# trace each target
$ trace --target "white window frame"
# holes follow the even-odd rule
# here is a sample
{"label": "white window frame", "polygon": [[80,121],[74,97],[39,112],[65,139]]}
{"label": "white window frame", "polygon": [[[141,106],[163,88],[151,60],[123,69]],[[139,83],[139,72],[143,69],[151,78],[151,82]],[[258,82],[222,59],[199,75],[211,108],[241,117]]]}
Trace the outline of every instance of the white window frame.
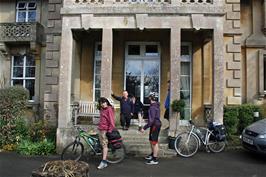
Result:
{"label": "white window frame", "polygon": [[[96,74],[96,61],[101,61],[101,65],[102,63],[102,51],[98,51],[97,48],[98,50],[98,45],[102,45],[102,43],[101,42],[97,42],[95,43],[94,58],[94,69],[93,84],[93,101],[97,102],[99,100],[95,100],[96,98],[96,90],[100,90],[101,93],[101,88],[96,88],[96,84],[95,86],[96,80],[96,76],[99,75],[101,76],[101,72],[100,70],[100,74]],[[101,66],[100,69],[101,71]]]}
{"label": "white window frame", "polygon": [[25,54],[23,57],[23,76],[21,77],[14,77],[13,75],[14,61],[14,57],[16,56],[12,56],[11,73],[11,86],[13,86],[13,80],[23,80],[23,85],[22,85],[25,89],[26,87],[26,80],[34,80],[34,94],[33,99],[28,100],[29,102],[33,102],[35,101],[34,99],[36,96],[36,90],[35,92],[36,84],[36,63],[35,61],[35,66],[31,66],[29,67],[34,67],[35,69],[35,74],[34,72],[35,77],[26,77],[26,61],[27,57]]}
{"label": "white window frame", "polygon": [[[189,62],[190,64],[190,77],[189,75],[190,83],[190,108],[189,106],[190,111],[189,120],[191,120],[192,114],[192,78],[193,80],[192,76],[192,72],[193,66],[192,68],[193,63],[192,50],[192,43],[190,42],[181,42],[181,46],[188,46],[189,48],[189,55],[182,55],[180,51],[181,59],[180,63],[181,62]],[[184,121],[188,121],[186,120],[181,120]],[[180,88],[180,92],[181,94],[181,90]],[[180,70],[181,68],[181,67],[180,65]],[[182,77],[182,75],[179,76]],[[184,108],[187,109],[189,108]],[[181,63],[179,64],[181,65]],[[187,76],[186,74],[185,76]],[[184,124],[186,124],[185,122]]]}
{"label": "white window frame", "polygon": [[[17,1],[16,8],[16,22],[28,22],[29,18],[28,20],[28,16],[29,12],[35,11],[36,13],[36,14],[34,22],[38,21],[37,20],[37,2],[35,1]],[[19,21],[19,20],[18,16],[19,12],[25,12],[26,14],[24,21]],[[19,8],[19,4],[21,3],[25,3],[25,4],[24,8]],[[29,7],[30,2],[31,3],[35,3],[35,6],[33,7]]]}
{"label": "white window frame", "polygon": [[[144,95],[144,85],[143,87],[144,79],[144,73],[143,64],[145,60],[152,61],[159,61],[159,83],[158,92],[158,100],[160,100],[160,94],[161,76],[161,53],[160,42],[146,42],[128,41],[130,42],[126,42],[125,53],[125,62],[126,64],[127,60],[137,60],[142,61],[141,81],[140,94],[140,101],[146,106],[150,105],[148,104],[144,104],[144,99],[143,101]],[[157,45],[158,47],[158,55],[145,55],[145,46],[147,45]],[[139,45],[140,47],[140,55],[128,55],[128,46],[130,45]],[[124,91],[126,88],[126,67],[124,67]]]}
{"label": "white window frame", "polygon": [[264,81],[263,79],[264,83],[263,85],[264,95],[266,95],[266,85],[265,87],[266,83],[265,85],[266,81],[266,76],[265,78],[266,72],[266,67],[264,67],[266,64],[266,52],[263,56],[263,75]]}

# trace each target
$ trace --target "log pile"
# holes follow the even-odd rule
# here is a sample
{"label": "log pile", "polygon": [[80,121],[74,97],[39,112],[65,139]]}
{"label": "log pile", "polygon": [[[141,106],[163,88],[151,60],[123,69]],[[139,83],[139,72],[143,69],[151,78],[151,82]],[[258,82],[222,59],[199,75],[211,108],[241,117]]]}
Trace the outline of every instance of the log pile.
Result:
{"label": "log pile", "polygon": [[89,165],[85,162],[81,161],[65,160],[67,161],[60,160],[56,160],[58,161],[50,161],[41,166],[39,169],[32,171],[32,177],[89,177]]}

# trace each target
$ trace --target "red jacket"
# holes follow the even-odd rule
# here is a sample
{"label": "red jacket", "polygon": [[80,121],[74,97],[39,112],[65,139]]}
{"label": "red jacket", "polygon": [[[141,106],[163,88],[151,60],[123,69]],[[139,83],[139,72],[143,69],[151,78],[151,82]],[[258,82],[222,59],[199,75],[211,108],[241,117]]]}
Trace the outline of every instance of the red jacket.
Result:
{"label": "red jacket", "polygon": [[98,125],[98,129],[101,131],[105,131],[110,132],[115,128],[115,117],[114,108],[110,106],[106,107],[108,108],[102,108],[100,111],[100,120]]}

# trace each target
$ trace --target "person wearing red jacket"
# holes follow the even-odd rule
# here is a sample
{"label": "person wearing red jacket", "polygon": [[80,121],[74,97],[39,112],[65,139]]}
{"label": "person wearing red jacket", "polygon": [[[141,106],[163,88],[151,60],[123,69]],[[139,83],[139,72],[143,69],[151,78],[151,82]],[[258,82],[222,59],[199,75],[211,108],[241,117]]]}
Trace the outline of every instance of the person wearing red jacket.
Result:
{"label": "person wearing red jacket", "polygon": [[98,101],[98,103],[100,107],[100,118],[98,126],[100,143],[101,143],[103,151],[103,153],[102,160],[97,168],[100,169],[102,169],[108,166],[106,159],[107,159],[108,147],[108,140],[106,134],[108,132],[112,132],[112,131],[115,127],[115,115],[114,108],[112,104],[113,103],[111,99],[109,98],[101,97]]}

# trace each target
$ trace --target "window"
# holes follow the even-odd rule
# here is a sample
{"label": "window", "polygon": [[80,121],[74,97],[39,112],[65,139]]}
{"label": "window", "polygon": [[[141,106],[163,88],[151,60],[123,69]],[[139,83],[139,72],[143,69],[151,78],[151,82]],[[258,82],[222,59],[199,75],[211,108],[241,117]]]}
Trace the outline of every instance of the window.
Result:
{"label": "window", "polygon": [[16,85],[20,85],[29,90],[30,97],[30,101],[34,101],[35,91],[35,68],[36,68],[35,64],[35,60],[33,56],[25,55],[21,55],[23,56],[13,56],[12,59],[12,67],[11,80],[11,84],[12,86]]}
{"label": "window", "polygon": [[[127,42],[125,54],[126,54],[125,65],[125,88],[129,94],[133,94],[138,99],[148,108],[150,102],[148,98],[151,92],[156,92],[159,97],[160,79],[160,46],[159,42]],[[145,115],[145,110],[144,113]]]}
{"label": "window", "polygon": [[191,118],[191,79],[192,81],[191,74],[192,65],[191,63],[192,59],[191,48],[191,44],[189,43],[183,42],[181,48],[181,66],[180,85],[180,96],[185,102],[185,106],[184,111],[185,112],[181,113],[181,118],[185,120],[190,120]]}
{"label": "window", "polygon": [[263,72],[264,76],[264,94],[266,94],[266,55],[264,55],[263,59],[263,63],[264,71],[263,69],[264,74]]}
{"label": "window", "polygon": [[35,22],[36,20],[36,9],[37,7],[36,2],[32,1],[19,1],[17,2],[16,11],[17,9],[16,16],[16,22]]}
{"label": "window", "polygon": [[94,66],[94,90],[93,88],[94,96],[94,101],[98,101],[99,97],[100,99],[101,91],[101,63],[102,51],[102,47],[101,43],[97,42],[99,43],[96,43],[95,51]]}

